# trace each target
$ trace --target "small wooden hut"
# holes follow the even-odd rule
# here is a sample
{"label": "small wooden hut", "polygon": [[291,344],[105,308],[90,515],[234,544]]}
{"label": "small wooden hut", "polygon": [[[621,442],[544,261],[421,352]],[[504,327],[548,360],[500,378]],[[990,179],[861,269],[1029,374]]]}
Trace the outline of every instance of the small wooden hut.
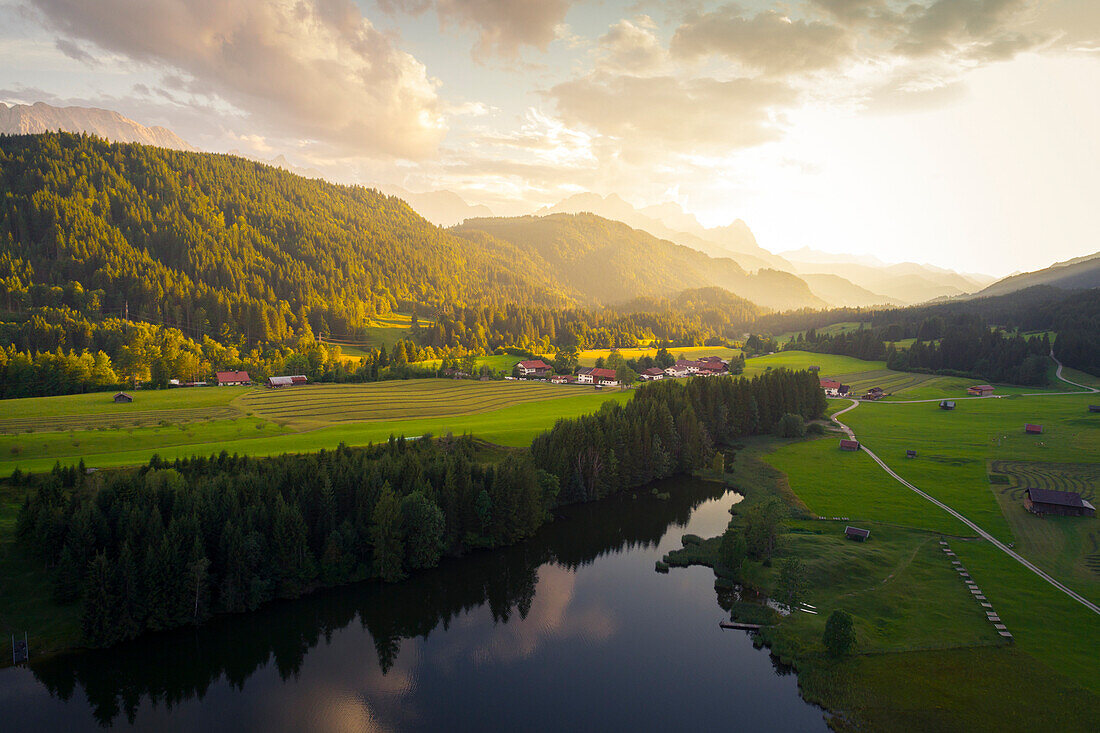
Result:
{"label": "small wooden hut", "polygon": [[867,540],[870,534],[870,530],[850,526],[846,526],[845,533],[846,538],[849,539],[862,542]]}

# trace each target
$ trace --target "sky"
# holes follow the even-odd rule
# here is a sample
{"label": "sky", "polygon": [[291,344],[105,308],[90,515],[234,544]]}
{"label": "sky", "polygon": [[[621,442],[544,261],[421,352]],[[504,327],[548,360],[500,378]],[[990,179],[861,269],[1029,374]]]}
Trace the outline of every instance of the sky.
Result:
{"label": "sky", "polygon": [[148,125],[164,125],[200,149],[286,159],[340,182],[399,185],[413,191],[450,190],[501,215],[525,214],[579,192],[615,193],[638,207],[674,201],[709,227],[744,219],[764,247],[776,252],[804,247],[1001,275],[1099,251],[1095,216],[1100,184],[1100,6],[1095,0],[806,0],[729,2],[622,0],[0,0],[0,101],[104,107]]}

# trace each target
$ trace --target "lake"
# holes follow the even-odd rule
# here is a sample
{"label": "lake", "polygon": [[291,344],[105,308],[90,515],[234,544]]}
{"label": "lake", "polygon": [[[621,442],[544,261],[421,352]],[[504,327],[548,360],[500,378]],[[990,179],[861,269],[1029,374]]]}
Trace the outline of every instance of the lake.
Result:
{"label": "lake", "polygon": [[668,575],[654,572],[654,564],[688,532],[706,537],[721,533],[737,495],[714,483],[680,478],[656,485],[671,496],[665,501],[643,491],[567,509],[531,539],[516,546],[447,561],[392,587],[372,582],[330,590],[303,599],[276,603],[252,614],[217,618],[201,629],[153,635],[104,651],[65,655],[23,668],[0,669],[0,713],[13,730],[99,730],[106,726],[143,730],[386,731],[427,730],[739,730],[826,731],[823,712],[799,698],[795,675],[773,663],[768,651],[754,649],[749,634],[718,628],[729,615],[720,608],[709,568],[673,569]]}

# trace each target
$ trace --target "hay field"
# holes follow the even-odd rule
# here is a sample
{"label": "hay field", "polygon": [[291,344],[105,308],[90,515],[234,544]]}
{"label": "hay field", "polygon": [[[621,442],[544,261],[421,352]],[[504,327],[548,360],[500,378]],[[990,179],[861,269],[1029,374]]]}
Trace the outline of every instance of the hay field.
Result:
{"label": "hay field", "polygon": [[232,400],[248,391],[248,387],[204,387],[179,389],[126,391],[135,398],[132,403],[113,403],[113,392],[4,400],[0,401],[0,434],[7,433],[128,428],[233,418],[242,415],[232,404]]}
{"label": "hay field", "polygon": [[513,405],[592,393],[594,389],[536,382],[480,382],[465,380],[420,379],[359,384],[314,385],[280,390],[256,390],[242,397],[239,404],[255,416],[283,424],[306,426],[310,425],[383,420],[398,420],[472,414],[499,409]]}

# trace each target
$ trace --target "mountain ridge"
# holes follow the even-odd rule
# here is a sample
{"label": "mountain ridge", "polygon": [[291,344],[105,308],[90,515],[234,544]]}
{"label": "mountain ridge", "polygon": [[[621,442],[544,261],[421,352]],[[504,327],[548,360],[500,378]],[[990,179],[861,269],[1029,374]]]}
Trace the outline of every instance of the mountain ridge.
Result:
{"label": "mountain ridge", "polygon": [[93,134],[115,142],[138,143],[171,149],[196,152],[196,149],[170,130],[159,126],[148,127],[114,111],[98,108],[72,106],[59,107],[43,102],[36,102],[30,105],[17,104],[9,106],[0,102],[0,133],[16,135],[21,134],[38,134],[60,130],[65,132]]}

